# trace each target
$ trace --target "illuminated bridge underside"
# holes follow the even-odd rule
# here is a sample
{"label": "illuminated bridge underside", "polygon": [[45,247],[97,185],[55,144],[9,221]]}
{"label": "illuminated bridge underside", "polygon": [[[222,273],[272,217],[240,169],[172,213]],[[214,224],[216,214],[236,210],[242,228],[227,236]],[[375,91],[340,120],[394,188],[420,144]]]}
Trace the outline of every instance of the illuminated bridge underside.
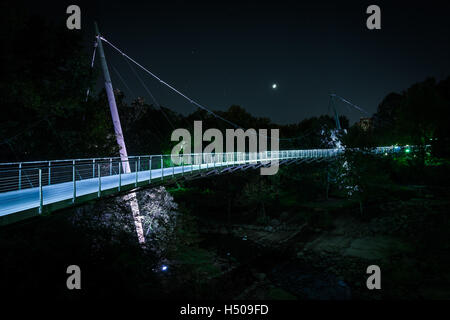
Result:
{"label": "illuminated bridge underside", "polygon": [[[6,224],[40,214],[62,208],[91,199],[148,185],[172,182],[177,178],[183,177],[189,179],[208,176],[271,165],[269,161],[278,161],[279,165],[305,161],[310,162],[314,161],[333,160],[343,149],[321,149],[319,150],[295,150],[261,153],[202,154],[197,162],[196,155],[190,155],[180,156],[181,164],[177,165],[165,166],[163,162],[168,159],[173,159],[169,156],[152,156],[130,157],[128,161],[132,172],[124,174],[121,165],[121,161],[116,158],[104,159],[60,160],[72,165],[58,165],[58,161],[1,164],[0,171],[0,224]],[[382,153],[396,151],[391,147],[376,148],[375,153]],[[155,158],[159,164],[159,168],[153,169]],[[85,177],[88,170],[90,177]],[[115,162],[117,168],[113,170]],[[189,156],[188,162],[184,159]]]}

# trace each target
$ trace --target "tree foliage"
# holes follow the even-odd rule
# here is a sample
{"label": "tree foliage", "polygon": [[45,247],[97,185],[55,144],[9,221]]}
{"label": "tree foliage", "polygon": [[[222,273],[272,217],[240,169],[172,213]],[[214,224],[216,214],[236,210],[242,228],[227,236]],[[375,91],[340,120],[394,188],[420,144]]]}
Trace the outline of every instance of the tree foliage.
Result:
{"label": "tree foliage", "polygon": [[386,96],[379,106],[377,111],[374,115],[374,142],[378,144],[389,145],[400,144],[404,145],[408,144],[412,145],[423,146],[429,144],[434,146],[435,151],[443,152],[448,155],[449,149],[449,144],[450,130],[447,122],[450,116],[450,77],[439,82],[433,78],[429,78],[422,82],[414,84],[400,94],[396,93],[392,93]]}
{"label": "tree foliage", "polygon": [[82,45],[82,33],[70,31],[63,25],[53,25],[36,16],[28,16],[23,13],[12,10],[2,11],[2,28],[7,28],[8,32],[2,32],[2,42],[9,44],[3,47],[0,61],[2,68],[0,84],[0,104],[2,108],[2,116],[0,120],[0,159],[7,160],[47,159],[65,157],[81,157],[95,154],[99,156],[109,154],[115,149],[113,132],[108,110],[95,99],[85,102],[86,91],[93,86],[96,74],[91,71],[88,57]]}

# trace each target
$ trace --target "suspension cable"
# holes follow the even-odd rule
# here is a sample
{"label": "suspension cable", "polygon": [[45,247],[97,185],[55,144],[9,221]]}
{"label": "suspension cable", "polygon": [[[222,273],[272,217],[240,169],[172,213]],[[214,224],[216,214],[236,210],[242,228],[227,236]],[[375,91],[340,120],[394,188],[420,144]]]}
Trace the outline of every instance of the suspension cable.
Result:
{"label": "suspension cable", "polygon": [[121,75],[116,68],[112,65],[111,66],[112,68],[114,72],[115,72],[119,79],[125,87],[134,98],[136,96],[129,86],[126,83]]}
{"label": "suspension cable", "polygon": [[342,97],[339,96],[335,94],[331,94],[332,97],[336,97],[345,103],[347,103],[347,104],[352,106],[358,110],[366,114],[366,115],[370,115],[370,113],[358,106],[350,102]]}
{"label": "suspension cable", "polygon": [[173,91],[187,100],[192,104],[193,104],[202,109],[210,113],[216,117],[220,119],[237,128],[239,127],[239,126],[232,122],[218,115],[212,111],[197,102],[181,92],[157,76],[139,63],[126,54],[113,44],[103,37],[99,38],[107,43],[118,52],[123,56],[138,66],[150,75],[161,83],[166,86]]}
{"label": "suspension cable", "polygon": [[[164,81],[156,75],[129,56],[112,43],[102,36],[99,38],[104,41],[112,47],[116,51],[139,67],[155,79],[173,91],[187,100],[192,104],[206,111],[216,117],[238,129],[243,129],[238,125],[216,114],[216,113],[204,106],[194,100],[178,90],[171,85]],[[276,140],[293,141],[291,140],[301,139],[305,136],[298,136],[300,137],[288,138],[279,138]],[[275,141],[275,138],[264,135],[257,133],[257,135],[265,137]]]}
{"label": "suspension cable", "polygon": [[[98,45],[98,41],[96,38],[96,41],[94,43],[94,48],[92,57],[91,62],[91,71],[92,69],[93,68],[96,54],[96,50]],[[90,93],[90,88],[89,86],[86,93],[86,97],[85,101],[87,101]]]}
{"label": "suspension cable", "polygon": [[161,106],[155,98],[151,92],[148,87],[129,62],[128,60],[125,60],[136,77],[137,77],[141,84],[149,95],[155,104],[161,111],[164,116],[172,128],[172,129],[176,130],[174,126]]}

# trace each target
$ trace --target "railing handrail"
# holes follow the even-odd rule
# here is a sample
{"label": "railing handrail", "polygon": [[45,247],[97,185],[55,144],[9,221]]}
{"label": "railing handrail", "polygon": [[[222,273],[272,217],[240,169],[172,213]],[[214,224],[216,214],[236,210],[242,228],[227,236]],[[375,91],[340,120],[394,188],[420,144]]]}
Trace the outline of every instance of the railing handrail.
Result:
{"label": "railing handrail", "polygon": [[[129,173],[134,175],[132,184],[137,187],[144,181],[151,185],[153,178],[171,181],[179,174],[184,176],[188,172],[195,175],[203,175],[204,170],[209,171],[206,176],[212,173],[231,172],[239,169],[258,168],[274,160],[288,164],[305,159],[317,160],[321,161],[325,158],[333,158],[347,150],[343,148],[329,148],[327,149],[305,149],[223,152],[172,154],[129,156],[124,159],[117,157],[74,159],[2,163],[0,169],[0,193],[11,200],[4,201],[15,201],[22,196],[29,197],[30,193],[26,192],[19,194],[7,192],[38,188],[39,194],[39,213],[43,213],[44,199],[44,187],[61,184],[61,187],[53,188],[51,203],[72,198],[72,204],[82,193],[77,185],[81,180],[97,180],[96,190],[97,196],[101,197],[103,191],[115,188],[119,191],[125,186],[131,183]],[[376,154],[397,152],[406,147],[389,146],[385,147],[375,147],[368,151]],[[12,210],[20,210],[25,208],[21,203]],[[64,184],[71,182],[73,187]],[[230,171],[229,166],[237,169]],[[217,167],[224,169],[217,172]],[[101,180],[107,177],[114,177],[109,179]],[[86,183],[91,186],[92,181]],[[407,145],[406,148],[415,148]],[[124,179],[122,184],[122,174]],[[73,193],[68,196],[68,192]],[[4,165],[15,166],[10,167]]]}
{"label": "railing handrail", "polygon": [[[87,162],[95,160],[95,161],[108,160],[118,160],[122,158],[118,156],[112,156],[110,157],[84,158],[66,159],[43,160],[29,161],[23,161],[0,163],[0,166],[8,166],[21,165],[38,164],[40,163],[45,164],[52,163],[52,164],[64,162],[74,162],[72,161],[81,162],[85,161]],[[233,152],[195,153],[191,153],[179,154],[179,156],[199,155],[216,154],[218,155],[223,154],[230,154],[243,153],[248,154],[253,153],[276,152],[280,153],[285,152],[296,152],[301,151],[305,152],[309,151],[314,152],[314,151],[318,152],[329,151],[343,151],[347,149],[341,148],[325,148],[323,149],[295,149],[272,151],[268,150],[252,152],[245,152],[239,151]],[[124,161],[135,159],[141,157],[157,157],[164,156],[162,157],[172,156],[172,154],[157,154],[153,155],[147,154],[149,155],[145,155],[129,156],[125,158],[128,160],[121,160]],[[406,148],[412,148],[416,147],[407,145],[405,146],[393,146],[371,147],[373,149],[383,149]],[[430,145],[425,145],[425,147],[430,147]]]}
{"label": "railing handrail", "polygon": [[[66,159],[46,160],[23,161],[0,163],[0,166],[13,165],[17,165],[22,164],[22,165],[43,163],[41,164],[64,162],[81,161],[104,160],[116,159],[118,160],[122,158],[118,156],[113,156],[111,157],[87,158]],[[257,153],[255,154],[266,152],[266,151],[247,152],[238,151],[234,152],[227,152],[195,153],[189,153],[179,154],[179,156],[199,155],[218,154],[216,155],[225,154],[234,154],[241,153],[250,154]],[[329,151],[334,150],[338,150],[338,148],[330,148],[326,149],[297,149],[283,150],[273,151],[267,150],[267,152],[274,152],[297,151],[323,150],[327,150]],[[171,154],[159,154],[155,155],[147,155],[129,156],[125,158],[129,160],[141,157],[151,157],[149,156],[155,157],[164,156],[162,157],[170,156],[174,156]],[[127,160],[123,160],[121,162],[125,161]]]}

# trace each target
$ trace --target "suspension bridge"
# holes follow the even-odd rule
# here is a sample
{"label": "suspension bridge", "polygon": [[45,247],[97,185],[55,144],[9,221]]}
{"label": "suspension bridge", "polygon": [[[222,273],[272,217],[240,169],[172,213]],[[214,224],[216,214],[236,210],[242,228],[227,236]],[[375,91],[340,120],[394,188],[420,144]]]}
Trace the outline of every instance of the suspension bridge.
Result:
{"label": "suspension bridge", "polygon": [[[99,158],[8,163],[0,163],[0,217],[2,224],[6,224],[84,202],[93,199],[150,185],[158,185],[166,183],[172,183],[178,179],[192,179],[269,166],[273,163],[280,165],[289,165],[294,163],[332,161],[345,150],[340,148],[328,149],[271,151],[254,153],[246,152],[221,153],[183,154],[177,156],[169,155],[147,155],[127,158],[126,162],[130,168],[130,172],[124,171],[126,166],[121,158]],[[386,154],[400,151],[401,147],[378,147],[372,151],[377,154]]]}
{"label": "suspension bridge", "polygon": [[[189,97],[154,74],[105,38],[101,36],[96,25],[96,40],[91,64],[93,68],[97,47],[105,80],[105,85],[120,156],[107,158],[73,159],[7,163],[0,163],[0,224],[7,224],[112,194],[129,191],[144,186],[171,183],[181,178],[190,179],[234,172],[240,170],[254,169],[274,165],[288,165],[294,163],[332,161],[343,152],[344,148],[324,149],[271,151],[255,152],[201,153],[192,154],[128,156],[119,117],[114,94],[102,43],[107,43],[127,60],[140,68],[163,85],[195,106],[206,111],[215,117],[224,121],[235,128],[240,128],[238,125],[218,115]],[[377,147],[372,152],[379,154],[386,154],[399,151],[401,147]],[[154,97],[141,80],[141,83],[152,98]],[[292,140],[297,138],[281,138],[278,140]],[[341,97],[334,95],[336,97],[344,101]],[[337,129],[341,128],[337,122]],[[337,120],[337,113],[334,108]]]}

